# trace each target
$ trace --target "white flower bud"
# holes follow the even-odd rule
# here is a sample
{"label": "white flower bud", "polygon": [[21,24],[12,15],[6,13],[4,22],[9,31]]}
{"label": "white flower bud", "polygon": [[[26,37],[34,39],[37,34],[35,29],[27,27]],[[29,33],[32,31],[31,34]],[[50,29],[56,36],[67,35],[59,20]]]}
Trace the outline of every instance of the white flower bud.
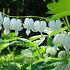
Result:
{"label": "white flower bud", "polygon": [[65,51],[61,51],[58,53],[58,57],[61,58],[70,58],[70,54]]}
{"label": "white flower bud", "polygon": [[53,47],[48,47],[46,50],[46,54],[48,55],[55,56],[57,52],[57,50]]}

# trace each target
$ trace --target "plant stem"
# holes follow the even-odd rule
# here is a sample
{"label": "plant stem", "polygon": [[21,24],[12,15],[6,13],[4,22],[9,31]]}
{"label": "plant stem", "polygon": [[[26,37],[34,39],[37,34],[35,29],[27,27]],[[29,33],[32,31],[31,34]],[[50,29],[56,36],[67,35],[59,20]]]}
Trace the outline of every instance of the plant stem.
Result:
{"label": "plant stem", "polygon": [[21,18],[35,18],[39,19],[44,20],[47,22],[49,21],[49,18],[36,16],[11,16],[6,14],[2,12],[1,13],[5,16],[7,16],[11,18],[18,18],[16,17]]}
{"label": "plant stem", "polygon": [[70,31],[70,27],[69,22],[67,16],[65,16],[66,21],[66,25],[67,25],[69,31]]}

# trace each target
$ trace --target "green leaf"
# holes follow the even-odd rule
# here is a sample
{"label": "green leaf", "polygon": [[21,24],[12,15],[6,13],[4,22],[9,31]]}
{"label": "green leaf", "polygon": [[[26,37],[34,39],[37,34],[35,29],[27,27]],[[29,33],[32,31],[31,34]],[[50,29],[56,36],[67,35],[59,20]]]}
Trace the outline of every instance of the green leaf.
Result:
{"label": "green leaf", "polygon": [[59,7],[57,2],[54,2],[47,5],[47,6],[50,11],[51,9],[51,13],[52,12],[55,14],[60,12],[60,7]]}
{"label": "green leaf", "polygon": [[54,13],[52,14],[56,14],[54,15],[48,20],[50,21],[51,20],[55,20],[59,18],[63,18],[62,17],[70,15],[70,0],[58,0],[58,2],[54,2],[47,5],[48,9],[49,9],[51,14]]}
{"label": "green leaf", "polygon": [[58,13],[54,15],[52,15],[52,16],[49,20],[49,21],[58,19],[59,18],[66,17],[64,16],[69,16],[70,15],[70,11],[64,12],[66,11]]}
{"label": "green leaf", "polygon": [[[42,36],[40,35],[36,35],[38,36],[33,36],[28,39],[31,41],[40,40],[38,39],[42,38]],[[45,37],[47,36],[45,35],[43,35],[43,37]]]}
{"label": "green leaf", "polygon": [[66,60],[58,61],[52,64],[56,67],[51,70],[70,70],[70,61],[69,63],[68,59],[64,59]]}
{"label": "green leaf", "polygon": [[48,28],[47,27],[44,31],[45,34],[46,32],[49,36],[50,37],[57,34],[62,32],[68,29],[68,27],[66,26],[57,31],[53,31]]}
{"label": "green leaf", "polygon": [[33,41],[38,44],[36,45],[40,45],[45,39],[45,37],[41,37],[40,40]]}
{"label": "green leaf", "polygon": [[70,11],[70,0],[58,0],[58,2],[54,2],[47,5],[48,9],[52,11],[53,13],[54,11],[54,14],[62,12],[65,12]]}
{"label": "green leaf", "polygon": [[6,70],[18,70],[17,66],[16,66],[13,62],[9,64]]}

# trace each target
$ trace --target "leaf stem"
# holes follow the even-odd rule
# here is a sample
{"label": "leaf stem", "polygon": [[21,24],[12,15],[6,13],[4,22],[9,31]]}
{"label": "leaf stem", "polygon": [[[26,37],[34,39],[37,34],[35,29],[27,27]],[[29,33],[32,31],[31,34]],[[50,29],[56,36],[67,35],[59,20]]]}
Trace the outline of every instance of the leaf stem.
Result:
{"label": "leaf stem", "polygon": [[69,22],[67,16],[65,16],[66,21],[66,25],[67,25],[69,31],[70,31],[70,27]]}

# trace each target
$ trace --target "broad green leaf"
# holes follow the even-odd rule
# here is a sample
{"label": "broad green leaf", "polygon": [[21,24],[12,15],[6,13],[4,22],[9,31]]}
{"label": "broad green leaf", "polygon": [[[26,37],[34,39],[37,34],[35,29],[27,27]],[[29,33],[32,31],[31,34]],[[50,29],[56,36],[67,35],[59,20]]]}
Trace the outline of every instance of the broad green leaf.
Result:
{"label": "broad green leaf", "polygon": [[54,13],[52,14],[56,14],[52,16],[49,21],[51,20],[55,20],[59,18],[63,18],[62,17],[70,15],[70,0],[58,0],[58,2],[54,2],[47,5],[48,9],[49,9],[51,14]]}
{"label": "broad green leaf", "polygon": [[49,20],[49,21],[58,19],[59,18],[66,17],[64,16],[69,16],[70,15],[70,11],[64,12],[66,11],[58,13],[54,15],[52,15],[52,16]]}
{"label": "broad green leaf", "polygon": [[58,2],[54,2],[47,5],[48,9],[52,11],[53,13],[54,11],[54,14],[58,13],[62,12],[60,13],[70,11],[70,0],[58,0]]}
{"label": "broad green leaf", "polygon": [[52,12],[55,14],[60,12],[60,7],[59,7],[57,2],[54,2],[47,5],[47,6],[50,11],[51,9],[51,13]]}

